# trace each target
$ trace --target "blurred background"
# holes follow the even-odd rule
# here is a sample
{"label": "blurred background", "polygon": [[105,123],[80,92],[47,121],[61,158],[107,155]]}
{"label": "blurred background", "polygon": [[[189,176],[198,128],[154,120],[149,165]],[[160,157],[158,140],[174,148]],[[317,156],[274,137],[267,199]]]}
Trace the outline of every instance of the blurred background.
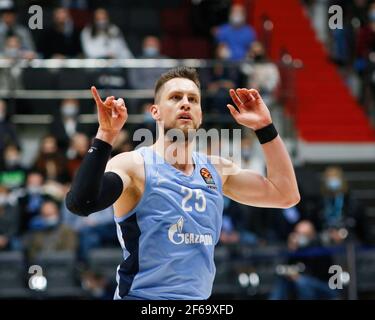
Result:
{"label": "blurred background", "polygon": [[[375,297],[375,6],[370,0],[285,0],[281,1],[261,0],[105,0],[16,1],[0,0],[0,299],[112,299],[115,287],[115,271],[122,257],[111,208],[84,218],[72,215],[63,204],[70,183],[98,127],[95,106],[88,89],[95,84],[103,96],[112,95],[125,98],[130,117],[113,149],[113,155],[134,149],[133,132],[140,128],[156,129],[148,110],[152,102],[154,81],[168,68],[183,65],[198,68],[201,77],[204,118],[203,128],[239,128],[227,111],[228,89],[235,87],[254,87],[260,91],[287,146],[295,166],[302,198],[298,205],[289,209],[266,209],[244,206],[225,198],[223,225],[216,255],[217,272],[212,299],[371,299]],[[260,146],[251,131],[242,129],[241,150],[242,166],[265,174],[265,165]],[[329,29],[329,9],[333,4],[342,7],[342,29]],[[29,7],[36,4],[42,7],[42,29],[31,29]],[[332,265],[340,266],[331,272],[327,272]],[[329,283],[339,289],[329,289]]]}

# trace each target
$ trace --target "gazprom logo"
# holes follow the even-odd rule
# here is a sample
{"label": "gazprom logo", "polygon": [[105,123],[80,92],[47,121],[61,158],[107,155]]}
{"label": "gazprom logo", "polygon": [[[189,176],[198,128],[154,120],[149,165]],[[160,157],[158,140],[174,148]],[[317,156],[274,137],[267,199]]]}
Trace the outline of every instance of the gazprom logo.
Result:
{"label": "gazprom logo", "polygon": [[213,245],[213,242],[212,235],[208,234],[203,235],[199,234],[189,233],[183,233],[183,229],[184,221],[183,217],[180,217],[177,222],[177,223],[171,225],[168,231],[168,237],[171,242],[177,245],[184,244],[196,244]]}

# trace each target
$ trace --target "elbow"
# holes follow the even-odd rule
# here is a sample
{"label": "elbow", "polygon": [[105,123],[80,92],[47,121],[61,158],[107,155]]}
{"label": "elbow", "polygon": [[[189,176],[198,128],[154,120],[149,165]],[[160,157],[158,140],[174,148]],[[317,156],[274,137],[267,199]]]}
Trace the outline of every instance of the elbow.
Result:
{"label": "elbow", "polygon": [[83,209],[83,206],[81,205],[73,199],[72,195],[69,191],[65,199],[65,204],[67,208],[71,213],[81,216],[87,216],[91,213]]}
{"label": "elbow", "polygon": [[281,208],[283,209],[287,209],[292,207],[296,205],[300,202],[301,198],[299,192],[296,192],[296,193],[287,197],[285,197],[281,204]]}

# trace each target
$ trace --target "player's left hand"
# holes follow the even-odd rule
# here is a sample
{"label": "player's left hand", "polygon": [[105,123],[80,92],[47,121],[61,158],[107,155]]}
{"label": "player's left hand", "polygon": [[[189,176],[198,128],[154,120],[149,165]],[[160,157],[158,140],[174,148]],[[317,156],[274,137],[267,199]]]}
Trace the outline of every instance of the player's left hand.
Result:
{"label": "player's left hand", "polygon": [[236,121],[238,123],[254,130],[260,129],[272,123],[272,119],[269,111],[259,93],[256,89],[248,89],[243,88],[235,90],[231,88],[229,91],[230,95],[235,105],[237,106],[238,110],[231,104],[227,105],[232,115]]}

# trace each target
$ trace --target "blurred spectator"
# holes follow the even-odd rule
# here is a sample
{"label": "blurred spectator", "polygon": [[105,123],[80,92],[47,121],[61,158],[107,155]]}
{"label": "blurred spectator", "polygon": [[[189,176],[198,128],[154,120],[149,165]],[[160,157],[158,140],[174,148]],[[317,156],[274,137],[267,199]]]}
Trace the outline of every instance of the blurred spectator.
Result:
{"label": "blurred spectator", "polygon": [[271,292],[270,299],[275,300],[282,300],[295,298],[301,300],[336,299],[337,295],[336,291],[329,288],[328,283],[330,275],[328,271],[333,262],[329,253],[325,250],[318,250],[320,245],[314,225],[307,220],[303,220],[296,225],[293,233],[290,234],[288,241],[288,247],[290,254],[287,265],[279,265],[277,269],[278,277],[275,286]]}
{"label": "blurred spectator", "polygon": [[116,289],[117,284],[107,279],[103,273],[99,271],[95,270],[87,270],[82,275],[82,286],[84,290],[88,293],[90,299],[99,300],[113,300],[114,293]]}
{"label": "blurred spectator", "polygon": [[[159,68],[133,68],[129,69],[129,78],[130,86],[135,89],[153,89],[156,81],[160,76],[163,73],[168,69],[164,68]],[[142,51],[142,55],[136,58],[145,59],[163,59],[168,58],[160,53],[161,44],[159,38],[152,36],[148,36],[143,39]]]}
{"label": "blurred spectator", "polygon": [[13,4],[8,7],[4,8],[0,8],[1,17],[0,28],[0,52],[4,52],[7,37],[16,36],[19,40],[21,49],[30,52],[35,52],[35,47],[30,31],[25,27],[17,23],[17,13],[16,8]]}
{"label": "blurred spectator", "polygon": [[31,225],[33,230],[26,235],[24,239],[27,244],[27,255],[30,260],[34,260],[39,255],[43,253],[59,251],[68,251],[75,252],[77,245],[77,237],[73,230],[65,225],[60,223],[60,213],[57,205],[54,201],[48,200],[42,203],[40,211],[40,215],[33,218]]}
{"label": "blurred spectator", "polygon": [[41,143],[39,152],[36,158],[34,166],[36,170],[40,171],[46,178],[48,181],[48,179],[56,181],[63,183],[69,180],[66,164],[66,159],[60,151],[58,147],[56,138],[52,135],[48,135],[43,138]]}
{"label": "blurred spectator", "polygon": [[239,74],[236,66],[230,65],[228,63],[230,55],[229,49],[227,45],[223,43],[219,43],[217,47],[215,53],[216,62],[213,67],[209,78],[207,87],[209,96],[207,99],[207,102],[212,112],[225,113],[227,112],[226,105],[231,102],[229,94],[229,89],[237,87],[237,85],[239,82]]}
{"label": "blurred spectator", "polygon": [[80,109],[80,105],[78,99],[65,99],[61,101],[60,109],[60,113],[54,116],[54,119],[49,128],[50,134],[54,135],[57,139],[59,148],[66,150],[69,146],[70,140],[77,132],[84,133],[90,137],[94,134],[93,125],[86,124],[79,122]]}
{"label": "blurred spectator", "polygon": [[0,251],[5,250],[12,250],[20,248],[20,243],[17,238],[17,234],[19,229],[19,208],[16,199],[10,196],[6,188],[0,184]]}
{"label": "blurred spectator", "polygon": [[133,58],[133,54],[131,53],[120,29],[115,25],[110,22],[107,10],[100,8],[94,11],[93,24],[85,27],[81,33],[81,41],[84,54],[88,58]]}
{"label": "blurred spectator", "polygon": [[24,191],[22,195],[20,195],[19,201],[21,214],[20,221],[20,233],[22,234],[28,230],[30,221],[33,217],[39,214],[40,208],[43,202],[46,195],[45,191],[43,190],[44,182],[44,178],[42,174],[36,171],[30,171],[27,176],[26,183]]}
{"label": "blurred spectator", "polygon": [[223,43],[227,45],[229,49],[229,60],[240,60],[245,58],[246,54],[250,47],[252,43],[256,38],[256,34],[254,30],[250,25],[246,24],[246,12],[244,6],[236,4],[231,7],[229,17],[229,23],[220,26],[214,29],[214,35],[217,43]]}
{"label": "blurred spectator", "polygon": [[80,32],[76,28],[68,9],[60,7],[55,9],[53,15],[53,25],[46,29],[44,34],[41,39],[40,46],[40,50],[44,57],[45,58],[73,58],[80,54],[81,52]]}
{"label": "blurred spectator", "polygon": [[280,76],[278,68],[275,64],[267,59],[265,50],[263,46],[260,42],[253,42],[250,49],[248,53],[248,57],[250,61],[245,63],[241,66],[241,70],[246,77],[245,87],[250,88],[254,88],[260,91],[263,99],[267,106],[271,106],[273,102],[274,98],[274,94],[276,89],[280,82]]}
{"label": "blurred spectator", "polygon": [[[128,147],[131,147],[132,142],[134,144],[133,148],[137,147],[140,143],[143,143],[144,137],[141,142],[140,140],[139,142],[140,138],[136,136],[140,133],[142,137],[146,135],[152,135],[152,141],[156,142],[156,123],[154,119],[153,119],[150,111],[151,107],[153,104],[153,102],[147,102],[142,105],[141,111],[143,116],[143,122],[139,124],[135,127],[134,133],[132,141],[128,138],[127,140],[128,144]],[[138,131],[139,129],[143,129],[142,130],[146,129],[148,131]],[[149,137],[147,136],[147,140]]]}
{"label": "blurred spectator", "polygon": [[4,155],[4,165],[0,167],[0,185],[2,185],[9,189],[16,189],[24,186],[26,179],[26,169],[21,163],[21,156],[20,151],[16,145],[8,145],[5,150]]}
{"label": "blurred spectator", "polygon": [[359,202],[353,198],[350,192],[348,184],[344,177],[344,172],[340,167],[330,166],[324,171],[321,190],[322,192],[322,201],[323,201],[320,215],[321,221],[322,229],[327,231],[330,236],[330,240],[337,245],[345,239],[344,237],[336,237],[343,233],[338,233],[339,230],[344,229],[355,232],[358,237],[361,237],[362,231],[362,220],[363,214],[361,206]]}
{"label": "blurred spectator", "polygon": [[129,152],[133,150],[134,148],[131,141],[130,140],[128,131],[123,129],[124,130],[121,130],[115,142],[114,143],[111,154],[111,157],[113,157],[121,153],[125,152]]}
{"label": "blurred spectator", "polygon": [[21,42],[19,37],[16,35],[11,35],[7,37],[6,36],[3,49],[0,53],[0,58],[10,60],[13,62],[15,62],[20,59],[28,59],[30,60],[36,58],[37,56],[35,52],[22,48]]}
{"label": "blurred spectator", "polygon": [[62,207],[62,212],[63,222],[75,231],[79,237],[79,250],[78,254],[79,258],[82,262],[87,262],[88,254],[91,249],[106,246],[112,246],[117,245],[117,238],[116,227],[113,215],[113,208],[109,207],[101,211],[93,213],[88,217],[81,217],[73,214],[66,208],[64,203]]}
{"label": "blurred spectator", "polygon": [[74,176],[89,148],[89,146],[90,142],[88,136],[83,133],[76,133],[72,138],[70,146],[67,152],[67,156],[68,160],[67,166],[70,179],[72,180]]}
{"label": "blurred spectator", "polygon": [[249,169],[254,171],[264,176],[266,172],[264,156],[260,145],[254,135],[250,133],[246,135],[242,135],[241,140],[241,168],[245,169]]}
{"label": "blurred spectator", "polygon": [[9,120],[8,118],[7,105],[6,101],[0,99],[0,163],[4,164],[4,153],[5,147],[9,144],[15,144],[18,148],[20,145],[19,140],[14,126]]}
{"label": "blurred spectator", "polygon": [[245,229],[247,225],[246,219],[248,218],[247,212],[247,208],[240,204],[224,196],[224,201],[223,220],[221,232],[220,237],[220,242],[223,244],[230,244],[241,243],[246,244],[253,245],[257,244],[258,240],[255,234]]}

